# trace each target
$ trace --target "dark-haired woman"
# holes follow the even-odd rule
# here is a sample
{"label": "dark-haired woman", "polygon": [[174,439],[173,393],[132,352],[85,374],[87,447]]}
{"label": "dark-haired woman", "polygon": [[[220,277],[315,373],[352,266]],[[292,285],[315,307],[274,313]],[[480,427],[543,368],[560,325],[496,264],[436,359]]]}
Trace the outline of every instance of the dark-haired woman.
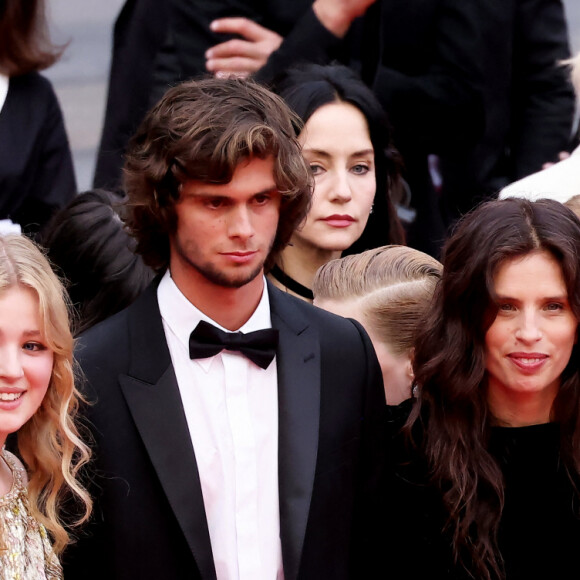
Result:
{"label": "dark-haired woman", "polygon": [[337,65],[327,66],[309,65],[299,69],[291,70],[277,87],[277,91],[305,123],[298,137],[314,177],[314,188],[311,208],[305,222],[293,235],[289,244],[283,251],[277,264],[269,273],[275,285],[306,300],[312,301],[312,282],[317,269],[347,250],[351,253],[392,243],[403,243],[404,235],[390,197],[391,191],[400,182],[398,156],[391,144],[391,136],[385,115],[373,94],[350,69]]}
{"label": "dark-haired woman", "polygon": [[37,72],[52,65],[60,57],[60,51],[51,44],[47,36],[44,0],[0,0],[0,219],[8,219],[18,224],[28,233],[37,233],[56,209],[62,206],[76,194],[76,185],[70,151],[60,108],[50,82]]}
{"label": "dark-haired woman", "polygon": [[[577,344],[580,298],[580,223],[572,212],[557,202],[510,199],[486,203],[463,219],[444,249],[444,272],[416,343],[414,367],[418,396],[402,432],[389,441],[390,473],[387,503],[390,578],[520,579],[580,577],[580,496],[580,361]],[[391,409],[391,429],[405,419],[405,408]]]}

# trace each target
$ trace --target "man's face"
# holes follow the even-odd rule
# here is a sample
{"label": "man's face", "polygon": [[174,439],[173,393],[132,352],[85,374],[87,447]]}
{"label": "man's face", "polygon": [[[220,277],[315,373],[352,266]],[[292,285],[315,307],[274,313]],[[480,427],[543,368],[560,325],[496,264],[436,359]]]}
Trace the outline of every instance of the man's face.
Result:
{"label": "man's face", "polygon": [[188,284],[196,280],[227,288],[240,288],[262,274],[264,263],[273,245],[278,225],[281,196],[277,189],[273,174],[274,166],[273,156],[265,159],[252,158],[237,165],[230,183],[217,185],[193,180],[184,183],[175,206],[177,221],[176,232],[170,237],[170,266],[173,277],[186,276]]}

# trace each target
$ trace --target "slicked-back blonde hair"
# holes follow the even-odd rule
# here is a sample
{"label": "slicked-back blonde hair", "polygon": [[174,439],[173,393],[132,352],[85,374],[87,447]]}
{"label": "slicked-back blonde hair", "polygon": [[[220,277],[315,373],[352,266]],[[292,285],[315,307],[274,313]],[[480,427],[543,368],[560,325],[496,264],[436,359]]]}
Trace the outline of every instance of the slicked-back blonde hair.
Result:
{"label": "slicked-back blonde hair", "polygon": [[386,344],[395,355],[408,354],[413,347],[415,334],[419,323],[430,302],[436,285],[441,276],[442,268],[441,264],[429,255],[405,246],[389,245],[330,261],[319,269],[314,279],[313,290],[316,299],[344,301],[353,300],[357,302],[370,329],[376,334],[377,338]]}
{"label": "slicked-back blonde hair", "polygon": [[75,422],[80,396],[74,384],[73,359],[73,339],[70,328],[66,294],[63,287],[39,248],[24,236],[0,236],[0,297],[10,288],[19,287],[32,290],[38,298],[41,331],[47,346],[53,353],[53,365],[51,379],[45,396],[39,408],[33,416],[17,433],[18,451],[25,464],[29,476],[28,491],[30,514],[45,526],[53,539],[55,552],[60,553],[69,542],[69,536],[63,524],[62,513],[63,504],[75,496],[82,508],[76,521],[67,523],[78,524],[88,519],[91,509],[91,499],[77,478],[79,469],[90,459],[90,451],[80,438]]}

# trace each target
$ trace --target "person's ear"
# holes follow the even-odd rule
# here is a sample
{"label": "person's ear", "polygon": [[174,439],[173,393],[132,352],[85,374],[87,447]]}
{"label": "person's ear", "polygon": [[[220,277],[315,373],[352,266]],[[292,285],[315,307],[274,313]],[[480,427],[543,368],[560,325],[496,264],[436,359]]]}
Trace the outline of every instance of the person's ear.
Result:
{"label": "person's ear", "polygon": [[405,372],[407,377],[413,382],[415,378],[413,370],[413,368],[414,348],[411,348],[409,352],[408,359],[405,365]]}

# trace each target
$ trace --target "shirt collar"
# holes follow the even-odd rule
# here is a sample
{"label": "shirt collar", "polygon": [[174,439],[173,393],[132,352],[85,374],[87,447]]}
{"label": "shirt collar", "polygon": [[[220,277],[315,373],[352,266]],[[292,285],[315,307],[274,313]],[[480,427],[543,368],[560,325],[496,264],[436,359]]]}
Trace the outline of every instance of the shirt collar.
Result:
{"label": "shirt collar", "polygon": [[[190,334],[201,320],[208,322],[226,332],[230,332],[195,307],[181,292],[171,277],[169,270],[167,270],[158,287],[157,293],[161,316],[170,329],[188,351]],[[272,327],[270,312],[269,299],[266,282],[264,277],[263,291],[259,304],[250,318],[239,330],[245,333]]]}
{"label": "shirt collar", "polygon": [[0,111],[1,111],[5,102],[7,96],[9,84],[9,77],[0,73]]}

